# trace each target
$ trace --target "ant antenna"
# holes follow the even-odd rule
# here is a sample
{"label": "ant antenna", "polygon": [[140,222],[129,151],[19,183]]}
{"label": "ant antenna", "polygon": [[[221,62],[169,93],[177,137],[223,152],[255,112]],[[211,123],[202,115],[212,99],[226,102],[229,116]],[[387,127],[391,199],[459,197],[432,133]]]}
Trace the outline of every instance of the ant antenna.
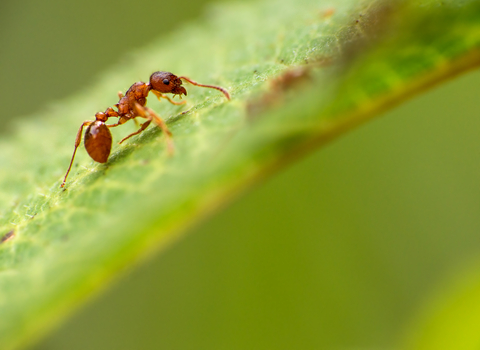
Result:
{"label": "ant antenna", "polygon": [[217,86],[201,84],[194,81],[184,76],[182,76],[178,78],[184,80],[185,80],[193,85],[203,87],[215,89],[223,93],[228,100],[230,100],[230,95],[227,90],[221,87]]}

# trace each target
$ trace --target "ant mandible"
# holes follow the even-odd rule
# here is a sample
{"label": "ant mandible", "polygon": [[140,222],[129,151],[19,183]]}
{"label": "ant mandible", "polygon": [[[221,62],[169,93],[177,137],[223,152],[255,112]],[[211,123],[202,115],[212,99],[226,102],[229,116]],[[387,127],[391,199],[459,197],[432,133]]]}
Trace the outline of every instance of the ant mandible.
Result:
{"label": "ant mandible", "polygon": [[[187,101],[177,102],[174,101],[164,94],[169,93],[180,96],[187,95],[186,88],[182,86],[183,80],[196,86],[215,89],[223,93],[228,100],[230,100],[230,96],[227,90],[218,86],[200,84],[184,76],[179,77],[169,72],[157,71],[150,76],[149,83],[139,82],[134,83],[123,96],[122,92],[118,92],[119,102],[113,106],[117,108],[116,112],[112,107],[108,107],[104,112],[99,112],[95,114],[95,121],[84,121],[78,131],[75,141],[75,148],[67,172],[61,185],[62,189],[65,185],[67,177],[71,169],[76,152],[81,140],[83,128],[87,126],[85,133],[84,140],[85,148],[92,159],[100,163],[105,163],[109,156],[112,144],[112,137],[109,128],[121,125],[134,118],[139,117],[147,119],[140,127],[140,129],[132,133],[121,140],[120,144],[129,138],[140,133],[146,129],[153,120],[157,125],[165,134],[167,138],[167,145],[170,155],[173,151],[173,143],[171,137],[172,135],[164,121],[151,109],[146,106],[146,98],[150,91],[154,93],[158,99],[164,98],[174,105],[181,105]],[[104,124],[111,117],[119,117],[118,122],[114,124]]]}

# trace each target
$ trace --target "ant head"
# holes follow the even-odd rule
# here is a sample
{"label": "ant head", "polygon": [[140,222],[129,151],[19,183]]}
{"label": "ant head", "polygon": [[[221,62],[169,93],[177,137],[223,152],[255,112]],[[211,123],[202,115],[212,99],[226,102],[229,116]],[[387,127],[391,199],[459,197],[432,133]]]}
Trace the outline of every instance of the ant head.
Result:
{"label": "ant head", "polygon": [[180,78],[173,74],[169,72],[161,72],[159,71],[154,73],[150,77],[150,85],[152,89],[161,93],[171,93],[175,95],[187,95],[186,89],[182,86],[182,82]]}

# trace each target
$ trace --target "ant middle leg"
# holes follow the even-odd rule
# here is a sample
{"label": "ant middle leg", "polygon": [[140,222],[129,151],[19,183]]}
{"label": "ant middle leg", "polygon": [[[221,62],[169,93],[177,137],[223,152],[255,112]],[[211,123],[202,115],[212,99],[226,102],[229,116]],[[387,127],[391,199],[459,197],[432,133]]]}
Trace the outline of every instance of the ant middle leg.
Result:
{"label": "ant middle leg", "polygon": [[[131,119],[133,119],[129,116],[123,116],[117,115],[119,118],[118,122],[114,124],[106,124],[106,126],[110,128],[115,127],[121,125],[125,123]],[[136,125],[138,125],[136,120],[135,119]]]}
{"label": "ant middle leg", "polygon": [[110,128],[118,126],[124,124],[122,123],[118,122],[114,124],[105,124],[106,126]]}
{"label": "ant middle leg", "polygon": [[[148,120],[142,124],[141,125],[139,130],[135,132],[134,132],[122,139],[119,143],[120,144],[124,142],[126,140],[135,135],[139,134],[147,128],[150,124],[152,120],[150,120],[152,119]],[[137,121],[135,120],[134,120],[135,122]]]}

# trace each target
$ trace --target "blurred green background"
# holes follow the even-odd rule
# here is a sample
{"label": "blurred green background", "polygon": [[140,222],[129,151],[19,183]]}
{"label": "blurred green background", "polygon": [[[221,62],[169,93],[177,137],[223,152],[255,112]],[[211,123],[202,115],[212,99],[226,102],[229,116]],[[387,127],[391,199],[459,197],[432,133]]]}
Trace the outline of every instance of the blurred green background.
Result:
{"label": "blurred green background", "polygon": [[[282,171],[191,232],[162,255],[135,269],[32,349],[40,350],[75,349],[256,349],[391,348],[458,276],[480,257],[480,188],[480,151],[478,105],[479,71],[468,74],[417,97],[346,135]],[[0,75],[2,79],[0,98],[4,111],[12,120],[2,120],[2,133],[15,131],[15,119],[88,87],[105,67],[119,61],[128,61],[130,51],[159,35],[168,35],[175,27],[208,11],[205,2],[184,1],[179,5],[170,2],[146,1],[139,4],[122,0],[113,2],[88,0],[80,3],[3,1],[0,7]]]}
{"label": "blurred green background", "polygon": [[[140,3],[124,0],[109,1],[101,0],[68,1],[52,0],[41,1],[27,0],[21,2],[10,0],[1,0],[0,5],[0,75],[2,83],[0,89],[0,101],[3,110],[1,115],[2,131],[9,131],[12,125],[11,120],[40,109],[52,101],[61,99],[88,87],[103,70],[114,63],[129,61],[129,52],[146,44],[160,35],[167,35],[186,22],[197,17],[205,11],[205,6],[210,2],[204,0],[198,1],[188,0],[182,1],[180,11],[179,6],[170,1],[157,1],[147,0]],[[138,77],[145,80],[149,77]]]}

